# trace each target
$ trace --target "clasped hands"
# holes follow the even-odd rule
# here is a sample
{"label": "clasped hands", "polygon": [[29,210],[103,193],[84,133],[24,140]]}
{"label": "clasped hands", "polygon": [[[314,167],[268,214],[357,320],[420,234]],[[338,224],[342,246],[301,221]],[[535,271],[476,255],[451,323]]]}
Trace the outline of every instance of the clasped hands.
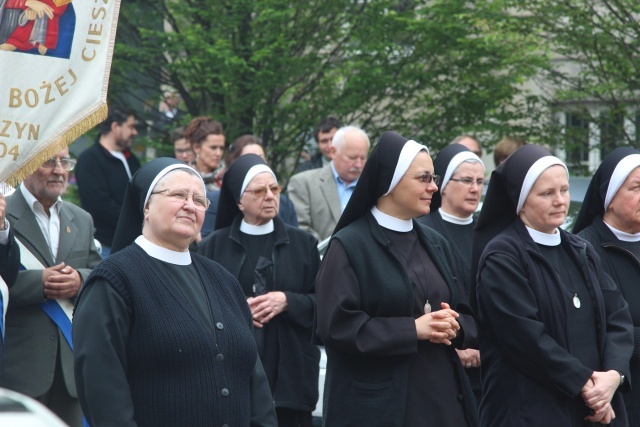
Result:
{"label": "clasped hands", "polygon": [[442,343],[447,345],[451,345],[451,341],[457,336],[460,326],[457,320],[459,315],[456,311],[452,310],[447,303],[441,303],[441,310],[425,314],[415,320],[417,334],[418,340],[428,340],[433,343]]}
{"label": "clasped hands", "polygon": [[287,309],[288,305],[286,295],[282,292],[268,292],[268,293],[254,297],[250,297],[247,299],[253,318],[254,327],[261,328],[274,317]]}
{"label": "clasped hands", "polygon": [[78,271],[62,262],[60,264],[44,269],[42,274],[43,290],[44,296],[49,299],[71,298],[76,296],[80,289],[82,282],[81,276]]}
{"label": "clasped hands", "polygon": [[614,370],[603,372],[595,371],[582,389],[580,394],[585,402],[586,406],[593,410],[593,414],[585,418],[587,421],[605,424],[610,424],[612,420],[616,417],[615,413],[610,403],[616,390],[620,383],[620,374]]}

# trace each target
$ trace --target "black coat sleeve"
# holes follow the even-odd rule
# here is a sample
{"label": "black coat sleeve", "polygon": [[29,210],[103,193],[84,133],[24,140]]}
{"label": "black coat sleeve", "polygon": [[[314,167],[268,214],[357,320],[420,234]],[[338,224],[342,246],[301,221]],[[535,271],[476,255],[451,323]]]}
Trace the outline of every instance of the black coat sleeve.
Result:
{"label": "black coat sleeve", "polygon": [[0,245],[0,275],[10,289],[17,280],[20,262],[20,251],[19,247],[16,243],[12,232],[9,230],[9,240],[6,245]]}
{"label": "black coat sleeve", "polygon": [[75,377],[79,400],[85,417],[92,427],[109,426],[132,427],[136,426],[134,419],[134,407],[126,375],[127,367],[126,347],[132,318],[132,314],[124,299],[105,280],[97,280],[87,286],[75,310],[73,322],[74,362]]}
{"label": "black coat sleeve", "polygon": [[[602,366],[604,371],[612,370],[616,370],[623,373],[627,379],[631,378],[630,373],[630,363],[634,350],[634,328],[628,306],[615,282],[600,268],[598,272],[600,288],[603,296],[606,319],[606,333],[604,349],[604,353],[602,357]],[[629,389],[631,385],[630,381],[626,381],[623,388],[625,390]]]}
{"label": "black coat sleeve", "polygon": [[277,421],[273,399],[268,382],[260,357],[256,357],[256,362],[251,377],[250,393],[251,409],[251,416],[250,427],[277,427]]}

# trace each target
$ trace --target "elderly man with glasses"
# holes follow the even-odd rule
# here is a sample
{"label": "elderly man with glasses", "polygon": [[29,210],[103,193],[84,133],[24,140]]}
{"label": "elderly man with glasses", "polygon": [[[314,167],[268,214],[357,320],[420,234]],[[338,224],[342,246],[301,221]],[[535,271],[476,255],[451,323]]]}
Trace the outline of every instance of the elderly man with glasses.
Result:
{"label": "elderly man with glasses", "polygon": [[91,271],[101,260],[93,235],[94,227],[92,218],[87,212],[60,199],[66,188],[69,173],[76,164],[69,157],[69,151],[65,148],[43,163],[33,174],[26,178],[17,190],[7,198],[7,216],[20,251],[21,270],[15,283],[10,289],[5,334],[6,357],[4,374],[0,379],[0,386],[23,393],[36,399],[48,407],[71,427],[82,426],[82,413],[78,402],[74,377],[70,319],[73,306],[72,300]]}

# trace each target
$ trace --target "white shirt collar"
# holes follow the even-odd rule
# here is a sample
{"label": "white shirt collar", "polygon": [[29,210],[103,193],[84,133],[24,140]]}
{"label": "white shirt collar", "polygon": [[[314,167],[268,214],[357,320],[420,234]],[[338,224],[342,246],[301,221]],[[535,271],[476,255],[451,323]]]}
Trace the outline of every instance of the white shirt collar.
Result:
{"label": "white shirt collar", "polygon": [[253,235],[265,235],[274,232],[274,223],[272,219],[268,223],[261,225],[253,225],[246,223],[244,219],[243,219],[240,226],[240,231],[246,234]]}
{"label": "white shirt collar", "polygon": [[111,154],[122,162],[126,170],[127,174],[130,180],[132,176],[125,154],[121,151],[109,150]]}
{"label": "white shirt collar", "polygon": [[442,210],[442,208],[439,208],[438,210],[443,220],[447,222],[459,225],[467,225],[472,223],[473,221],[473,215],[468,216],[470,217],[465,218],[461,218],[447,213]]}
{"label": "white shirt collar", "polygon": [[413,230],[413,222],[411,219],[407,220],[400,219],[381,212],[376,206],[372,206],[371,212],[374,217],[380,226],[394,231],[401,232],[408,232]]}
{"label": "white shirt collar", "polygon": [[[43,208],[42,204],[31,194],[24,184],[21,184],[19,188],[20,188],[22,194],[30,208],[34,211],[35,206],[39,206]],[[51,208],[55,209],[57,214],[59,215],[61,207],[63,202],[60,196],[59,196],[56,201]]]}
{"label": "white shirt collar", "polygon": [[640,241],[640,233],[633,234],[624,232],[617,229],[613,227],[604,221],[603,221],[607,227],[611,230],[618,240],[626,242],[636,242]]}
{"label": "white shirt collar", "polygon": [[556,246],[560,245],[561,241],[561,236],[559,230],[555,228],[555,233],[551,234],[541,232],[527,226],[526,228],[534,242],[546,246]]}
{"label": "white shirt collar", "polygon": [[151,242],[142,235],[140,235],[134,242],[139,246],[151,257],[170,264],[179,265],[190,265],[192,261],[189,251],[183,252],[178,252],[162,247]]}

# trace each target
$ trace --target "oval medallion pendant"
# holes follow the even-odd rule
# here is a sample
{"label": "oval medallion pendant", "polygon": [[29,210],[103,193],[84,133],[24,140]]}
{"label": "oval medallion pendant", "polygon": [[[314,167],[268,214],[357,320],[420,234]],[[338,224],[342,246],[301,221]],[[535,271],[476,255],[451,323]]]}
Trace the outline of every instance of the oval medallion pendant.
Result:
{"label": "oval medallion pendant", "polygon": [[431,306],[428,301],[428,299],[424,307],[424,313],[426,314],[431,312]]}
{"label": "oval medallion pendant", "polygon": [[577,294],[574,294],[573,301],[573,305],[577,308],[579,309],[581,306],[581,302]]}

